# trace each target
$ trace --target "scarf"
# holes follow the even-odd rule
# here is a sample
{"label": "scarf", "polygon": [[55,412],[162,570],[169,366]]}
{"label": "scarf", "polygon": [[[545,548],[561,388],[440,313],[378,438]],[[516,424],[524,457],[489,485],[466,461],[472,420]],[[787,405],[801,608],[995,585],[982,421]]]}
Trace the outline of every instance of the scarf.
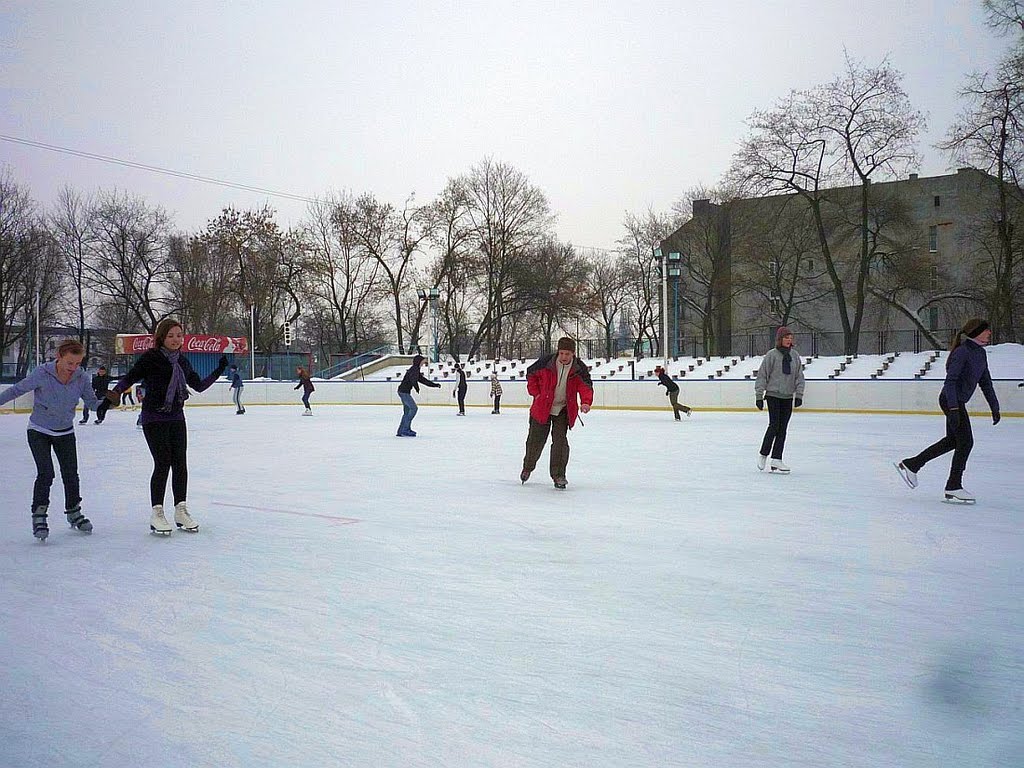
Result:
{"label": "scarf", "polygon": [[171,364],[172,373],[163,405],[160,410],[164,412],[170,412],[174,409],[176,402],[184,403],[187,396],[187,387],[183,371],[179,363],[180,351],[171,351],[164,348],[160,350]]}
{"label": "scarf", "polygon": [[782,366],[782,370],[785,375],[790,375],[792,372],[791,348],[780,348],[783,357]]}

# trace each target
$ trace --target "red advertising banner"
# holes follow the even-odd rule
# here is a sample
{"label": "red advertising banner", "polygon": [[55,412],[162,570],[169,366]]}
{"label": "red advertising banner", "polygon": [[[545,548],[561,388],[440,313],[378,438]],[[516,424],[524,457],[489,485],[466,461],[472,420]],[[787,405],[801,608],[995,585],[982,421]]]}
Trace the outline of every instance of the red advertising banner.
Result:
{"label": "red advertising banner", "polygon": [[[199,335],[185,334],[182,352],[199,352],[229,354],[245,354],[249,352],[247,337],[232,337],[216,335]],[[115,354],[138,354],[146,351],[154,346],[154,340],[152,335],[144,334],[118,334],[115,338]]]}

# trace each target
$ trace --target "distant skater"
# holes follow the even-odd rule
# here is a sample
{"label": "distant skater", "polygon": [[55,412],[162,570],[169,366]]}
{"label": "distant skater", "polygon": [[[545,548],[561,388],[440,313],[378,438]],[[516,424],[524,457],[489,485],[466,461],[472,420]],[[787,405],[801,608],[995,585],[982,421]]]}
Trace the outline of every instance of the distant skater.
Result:
{"label": "distant skater", "polygon": [[679,387],[677,383],[670,377],[662,366],[656,366],[655,371],[659,379],[659,385],[666,386],[666,394],[669,398],[674,414],[675,421],[681,421],[680,412],[684,413],[689,418],[692,413],[692,408],[678,403]]}
{"label": "distant skater", "polygon": [[527,370],[527,391],[534,398],[530,409],[528,434],[520,481],[525,484],[535,468],[550,434],[552,441],[550,452],[549,471],[555,487],[564,490],[567,486],[566,474],[570,451],[567,435],[575,423],[579,412],[588,413],[593,401],[593,386],[588,368],[575,355],[576,344],[572,338],[562,337],[557,343],[557,352],[538,359]]}
{"label": "distant skater", "polygon": [[453,394],[457,396],[459,409],[458,415],[465,416],[465,402],[468,386],[465,372],[460,363],[455,362],[455,368],[458,373],[459,379],[456,389]]}
{"label": "distant skater", "polygon": [[[296,370],[300,382],[292,389],[296,389],[303,388],[302,402],[305,408],[304,415],[308,417],[312,415],[309,399],[309,397],[315,390],[309,374],[304,368],[300,366]],[[241,410],[244,412],[244,408]]]}
{"label": "distant skater", "polygon": [[141,355],[128,372],[107,395],[114,402],[135,383],[143,381],[147,394],[142,402],[141,419],[144,435],[154,463],[150,484],[151,515],[150,530],[155,534],[170,535],[172,529],[165,516],[163,505],[168,477],[171,477],[175,525],[188,532],[197,532],[200,526],[191,516],[187,506],[187,429],[183,405],[189,396],[188,387],[202,393],[222,376],[228,365],[228,358],[222,355],[215,370],[204,379],[200,379],[181,349],[184,342],[184,332],[180,323],[172,318],[164,318],[157,325],[154,335],[154,346]]}
{"label": "distant skater", "polygon": [[84,346],[76,340],[65,340],[58,347],[56,360],[36,367],[26,378],[6,389],[0,396],[0,405],[29,392],[33,392],[33,409],[28,421],[27,440],[37,471],[34,485],[31,511],[33,535],[44,542],[49,533],[47,519],[50,500],[50,491],[55,475],[51,453],[56,455],[64,489],[66,519],[71,527],[86,533],[94,530],[91,521],[82,514],[76,440],[74,429],[75,410],[80,399],[89,407],[98,408],[100,404],[87,374],[80,366],[85,354]]}
{"label": "distant skater", "polygon": [[975,503],[975,496],[963,488],[963,476],[974,442],[967,404],[979,386],[989,406],[994,426],[1000,422],[1000,407],[988,369],[987,354],[984,348],[991,340],[991,330],[988,322],[980,318],[972,318],[966,322],[959,333],[954,337],[946,364],[946,377],[938,402],[945,418],[946,431],[945,436],[913,457],[904,459],[894,465],[904,481],[911,489],[918,486],[917,473],[931,460],[953,451],[950,472],[945,486],[944,497],[948,502]]}
{"label": "distant skater", "polygon": [[237,365],[232,364],[229,369],[229,374],[231,378],[231,383],[230,387],[232,391],[233,401],[236,407],[236,415],[240,415],[245,413],[245,409],[242,403],[242,390],[244,387],[244,383],[238,371]]}
{"label": "distant skater", "polygon": [[490,395],[493,400],[493,406],[492,415],[496,414],[500,414],[500,401],[503,390],[498,378],[497,372],[492,372],[490,379],[491,386],[490,389]]}
{"label": "distant skater", "polygon": [[764,470],[770,454],[771,458],[770,468],[772,472],[789,473],[791,469],[782,461],[789,422],[794,408],[802,406],[805,382],[801,357],[793,345],[794,338],[792,332],[783,325],[776,332],[776,346],[765,355],[758,370],[755,385],[755,405],[762,411],[767,402],[769,417],[769,425],[765,433],[757,460],[758,470]]}
{"label": "distant skater", "polygon": [[403,437],[414,437],[418,434],[411,428],[412,422],[418,411],[418,407],[411,393],[414,388],[419,393],[419,383],[431,387],[440,388],[440,384],[431,381],[422,375],[420,368],[426,361],[424,357],[418,354],[413,357],[412,363],[404,375],[398,389],[398,394],[403,406],[403,415],[396,436]]}
{"label": "distant skater", "polygon": [[[107,373],[106,367],[101,365],[97,370],[97,373],[92,377],[91,386],[100,404],[96,411],[97,418],[95,423],[101,423],[106,412],[109,407],[109,403],[106,398],[106,393],[113,379]],[[89,414],[89,409],[87,406],[83,408],[83,414],[80,424],[84,424],[88,422]]]}

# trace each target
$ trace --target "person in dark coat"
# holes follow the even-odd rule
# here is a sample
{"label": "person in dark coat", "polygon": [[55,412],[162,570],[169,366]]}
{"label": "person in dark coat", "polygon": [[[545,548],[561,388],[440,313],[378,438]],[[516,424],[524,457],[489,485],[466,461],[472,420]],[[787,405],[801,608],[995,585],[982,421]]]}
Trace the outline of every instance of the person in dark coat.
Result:
{"label": "person in dark coat", "polygon": [[414,437],[418,434],[410,428],[412,423],[419,409],[411,393],[414,388],[418,393],[420,383],[430,387],[440,388],[440,384],[431,381],[422,375],[420,369],[426,361],[422,355],[416,354],[413,359],[412,363],[404,375],[398,389],[398,394],[403,406],[403,415],[396,435],[400,437]]}
{"label": "person in dark coat", "polygon": [[154,336],[154,346],[141,355],[129,371],[106,396],[115,405],[123,392],[129,391],[133,384],[143,381],[147,394],[142,402],[141,419],[143,431],[154,462],[154,469],[149,483],[152,508],[150,528],[153,533],[169,535],[172,529],[165,516],[163,506],[167,482],[170,474],[175,509],[174,520],[177,526],[189,532],[197,532],[199,527],[187,509],[187,431],[184,410],[185,401],[189,396],[188,388],[201,392],[209,388],[224,372],[228,365],[228,358],[222,355],[216,369],[203,380],[199,377],[182,351],[184,333],[181,324],[172,318],[165,318],[158,323]]}
{"label": "person in dark coat", "polygon": [[312,416],[309,400],[310,394],[316,390],[312,383],[311,378],[304,368],[300,366],[296,370],[300,382],[292,389],[298,390],[301,387],[303,391],[302,401],[305,408],[304,415],[308,416]]}
{"label": "person in dark coat", "polygon": [[[107,374],[107,370],[105,366],[100,366],[96,374],[92,377],[91,384],[93,390],[100,403],[96,410],[96,424],[102,423],[109,406],[109,402],[106,397],[106,393],[113,379]],[[83,414],[80,424],[84,424],[88,422],[89,412],[87,405],[83,410]]]}
{"label": "person in dark coat", "polygon": [[990,408],[993,424],[998,424],[1001,419],[999,404],[988,369],[987,355],[984,348],[991,339],[991,329],[987,319],[973,318],[965,323],[960,332],[954,337],[946,364],[946,377],[939,399],[939,406],[945,416],[946,436],[914,456],[894,464],[905,483],[913,489],[918,485],[917,475],[926,463],[949,452],[954,452],[944,494],[946,501],[973,503],[976,497],[963,488],[962,478],[974,442],[967,404],[979,386]]}
{"label": "person in dark coat", "polygon": [[465,400],[468,389],[467,379],[464,370],[460,364],[456,361],[455,368],[458,373],[459,379],[457,386],[453,393],[458,399],[459,410],[458,415],[465,416]]}
{"label": "person in dark coat", "polygon": [[666,387],[666,395],[669,397],[676,421],[681,421],[680,412],[684,413],[688,418],[692,413],[692,408],[678,403],[679,387],[677,383],[670,377],[662,366],[656,366],[655,371],[659,380],[659,385]]}
{"label": "person in dark coat", "polygon": [[236,406],[236,415],[241,415],[245,413],[245,409],[241,402],[242,390],[244,387],[244,383],[238,371],[237,365],[231,365],[229,369],[229,374],[231,378],[231,383],[230,388],[233,394],[233,401]]}
{"label": "person in dark coat", "polygon": [[549,468],[552,480],[556,488],[563,489],[567,487],[566,473],[570,450],[567,435],[576,422],[579,413],[588,413],[592,404],[594,392],[589,370],[575,355],[576,345],[573,339],[565,337],[558,340],[557,352],[540,358],[527,369],[527,391],[533,398],[529,418],[529,428],[520,480],[525,483],[535,468],[550,433],[552,440]]}

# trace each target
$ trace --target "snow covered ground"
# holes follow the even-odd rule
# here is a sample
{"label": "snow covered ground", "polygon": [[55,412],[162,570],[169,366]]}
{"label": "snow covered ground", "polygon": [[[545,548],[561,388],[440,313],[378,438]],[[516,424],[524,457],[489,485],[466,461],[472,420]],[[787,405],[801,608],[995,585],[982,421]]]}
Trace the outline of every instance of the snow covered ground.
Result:
{"label": "snow covered ground", "polygon": [[[56,516],[46,545],[33,541],[28,511],[33,477],[23,414],[1,416],[0,636],[6,654],[0,672],[0,766],[516,766],[814,766],[1024,766],[1024,419],[1006,419],[996,428],[979,411],[967,484],[981,499],[973,508],[940,503],[948,458],[926,468],[915,492],[902,485],[889,461],[915,452],[941,434],[941,418],[795,414],[786,459],[795,469],[788,478],[758,473],[753,460],[767,418],[762,414],[702,413],[676,424],[666,412],[592,412],[573,432],[568,492],[553,490],[543,463],[525,487],[518,482],[527,412],[421,408],[415,440],[395,438],[399,408],[315,406],[315,418],[302,418],[298,407],[190,409],[190,505],[203,530],[162,539],[148,535],[149,457],[132,413],[112,413],[103,425],[78,427],[84,508],[97,528],[91,537],[68,530]],[[53,507],[64,500],[57,480]]]}

